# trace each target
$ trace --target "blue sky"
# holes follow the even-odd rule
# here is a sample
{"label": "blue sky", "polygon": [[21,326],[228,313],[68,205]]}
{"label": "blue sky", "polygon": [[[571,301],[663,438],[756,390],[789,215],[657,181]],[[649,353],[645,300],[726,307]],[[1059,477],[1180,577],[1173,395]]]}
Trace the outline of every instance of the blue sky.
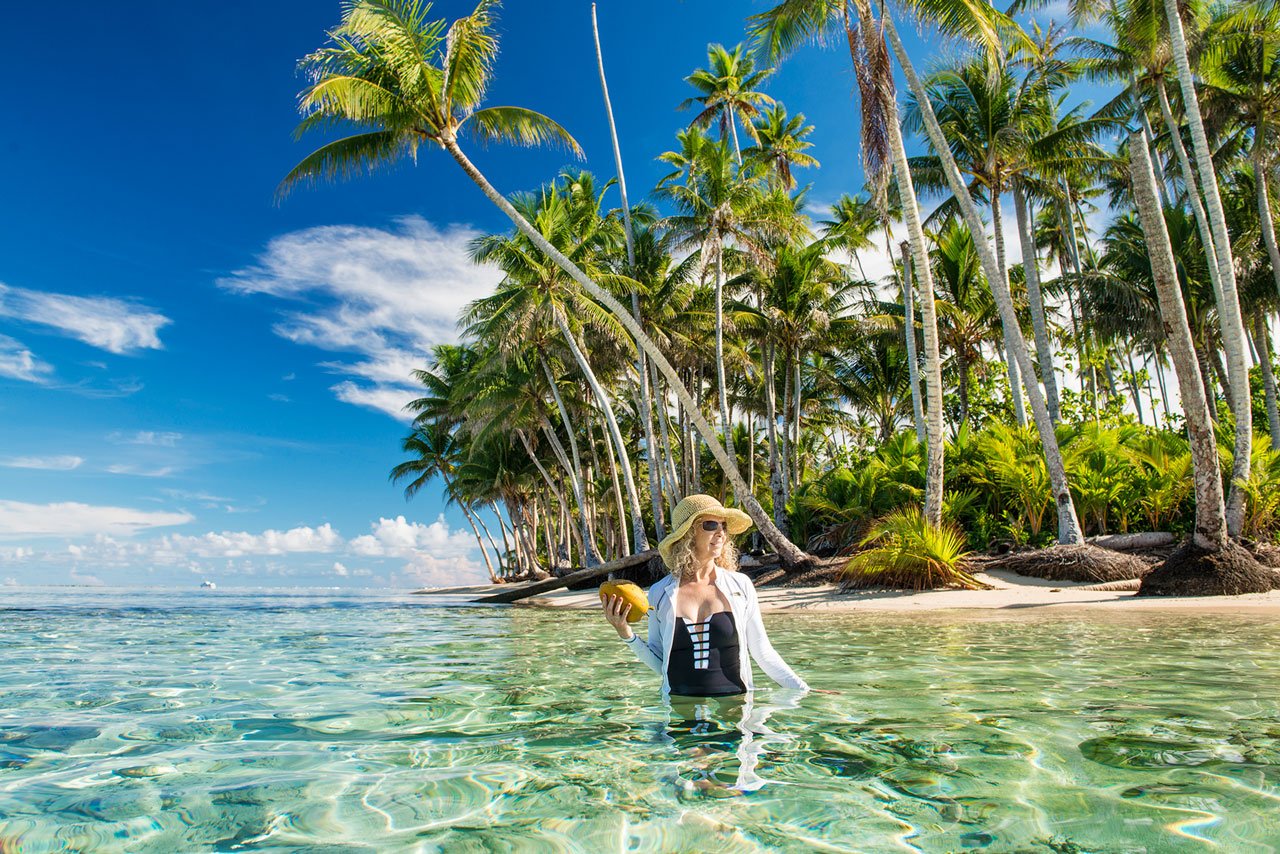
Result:
{"label": "blue sky", "polygon": [[[347,183],[300,189],[278,206],[272,196],[279,179],[318,142],[293,142],[298,58],[320,45],[341,14],[338,2],[172,3],[150,0],[129,9],[87,2],[63,7],[55,29],[46,10],[28,3],[9,10],[11,70],[4,80],[6,192],[0,206],[0,584],[63,583],[160,584],[399,586],[478,580],[481,565],[464,518],[428,490],[408,504],[387,478],[408,421],[396,410],[414,395],[408,374],[432,344],[452,339],[457,310],[493,287],[497,276],[465,261],[467,239],[508,225],[450,161],[438,152]],[[706,61],[707,42],[740,42],[745,18],[767,3],[619,2],[600,3],[600,27],[631,193],[639,198],[665,171],[655,162],[690,116],[674,109],[691,92],[681,78]],[[533,107],[561,121],[587,150],[587,166],[605,179],[614,173],[591,41],[589,2],[512,2],[501,13],[502,52],[490,101]],[[815,124],[811,203],[819,207],[862,185],[847,52],[837,46],[805,50],[783,66],[766,90]],[[553,177],[567,159],[558,152],[495,148],[473,152],[473,159],[502,192],[530,189]],[[915,54],[938,58],[949,49],[913,36]],[[439,2],[434,14],[451,18],[470,11],[470,4]]]}

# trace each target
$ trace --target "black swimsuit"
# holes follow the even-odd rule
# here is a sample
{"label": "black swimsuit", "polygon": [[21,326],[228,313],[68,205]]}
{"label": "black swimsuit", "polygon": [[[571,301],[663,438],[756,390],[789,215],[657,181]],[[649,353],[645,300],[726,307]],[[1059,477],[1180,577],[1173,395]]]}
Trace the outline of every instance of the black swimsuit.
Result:
{"label": "black swimsuit", "polygon": [[706,621],[687,623],[683,618],[677,617],[667,672],[670,695],[706,697],[738,695],[745,692],[746,688],[740,674],[739,639],[733,614],[727,610],[711,615]]}

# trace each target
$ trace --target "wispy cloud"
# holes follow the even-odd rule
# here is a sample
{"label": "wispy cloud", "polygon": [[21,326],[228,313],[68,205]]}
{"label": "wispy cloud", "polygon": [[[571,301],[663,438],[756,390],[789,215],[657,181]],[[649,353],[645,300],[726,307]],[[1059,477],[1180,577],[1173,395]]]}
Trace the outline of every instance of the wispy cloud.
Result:
{"label": "wispy cloud", "polygon": [[141,477],[156,478],[168,477],[176,471],[174,466],[145,467],[131,464],[120,463],[108,465],[105,469],[108,473]]}
{"label": "wispy cloud", "polygon": [[162,349],[158,335],[158,330],[172,322],[169,318],[141,306],[114,297],[88,297],[44,292],[0,284],[0,315],[35,324],[52,327],[63,334],[112,353],[123,354],[145,349]]}
{"label": "wispy cloud", "polygon": [[42,361],[20,342],[8,336],[0,335],[0,376],[40,384],[49,383],[53,373],[52,366]]}
{"label": "wispy cloud", "polygon": [[85,461],[82,457],[70,455],[59,455],[61,456],[38,457],[29,456],[8,458],[0,461],[0,465],[12,468],[32,469],[58,471],[66,471],[78,468]]}
{"label": "wispy cloud", "polygon": [[480,233],[460,225],[441,229],[419,217],[404,217],[389,229],[349,226],[324,226],[287,234],[272,240],[255,264],[218,280],[219,286],[240,294],[263,294],[307,304],[290,312],[274,327],[277,334],[293,342],[358,357],[354,362],[326,362],[323,367],[351,377],[333,386],[334,394],[342,400],[405,418],[402,406],[418,394],[408,372],[422,366],[432,345],[457,341],[456,318],[469,301],[492,292],[501,276],[495,268],[477,266],[468,259],[467,244]]}
{"label": "wispy cloud", "polygon": [[175,447],[182,438],[182,434],[177,432],[149,431],[121,432],[117,431],[107,435],[108,440],[117,444],[168,447]]}
{"label": "wispy cloud", "polygon": [[247,555],[279,555],[299,553],[331,553],[339,550],[345,541],[328,522],[317,527],[302,526],[283,531],[269,529],[257,534],[246,532],[212,532],[197,536],[171,535],[163,539],[165,546],[175,552],[202,557],[237,557]]}
{"label": "wispy cloud", "polygon": [[51,536],[82,537],[100,534],[113,534],[119,536],[132,536],[143,530],[187,524],[195,518],[186,512],[147,511],[124,507],[91,505],[75,502],[36,504],[0,499],[0,537],[12,539],[16,537],[46,537]]}

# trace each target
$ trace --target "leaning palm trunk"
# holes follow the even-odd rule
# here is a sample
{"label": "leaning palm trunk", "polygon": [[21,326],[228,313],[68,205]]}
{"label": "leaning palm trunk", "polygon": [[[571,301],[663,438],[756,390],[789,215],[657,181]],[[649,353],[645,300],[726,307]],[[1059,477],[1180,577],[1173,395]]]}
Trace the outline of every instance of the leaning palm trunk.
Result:
{"label": "leaning palm trunk", "polygon": [[786,503],[783,471],[778,436],[775,363],[776,357],[775,346],[770,342],[765,342],[763,357],[763,372],[765,396],[769,481],[772,498],[774,520],[781,530],[790,531],[785,508]]}
{"label": "leaning palm trunk", "polygon": [[[611,463],[615,454],[622,467],[623,480],[630,505],[634,544],[639,551],[647,550],[648,546],[638,494],[633,480],[630,459],[614,413],[610,398],[596,376],[589,362],[579,346],[563,312],[556,308],[556,322],[569,347],[585,376],[591,389],[603,412],[607,428],[607,434],[612,440],[614,453],[609,455]],[[624,550],[629,548],[624,539]]]}
{"label": "leaning palm trunk", "polygon": [[[901,130],[896,100],[893,94],[891,74],[886,74],[887,79],[877,81],[874,90],[879,96],[885,115],[885,130],[898,186],[915,274],[919,278],[920,305],[924,343],[925,396],[927,453],[924,516],[932,525],[941,524],[944,489],[944,431],[940,349],[932,271],[915,191]],[[862,0],[855,5],[864,40],[877,31],[868,2]],[[846,32],[851,52],[856,55],[853,33],[846,17]],[[962,365],[962,387],[967,387],[967,367]],[[962,389],[962,397],[967,408],[967,390]],[[882,55],[885,49],[881,41],[876,48]],[[889,71],[889,63],[885,56],[883,66]]]}
{"label": "leaning palm trunk", "polygon": [[[570,482],[578,508],[580,527],[580,538],[583,545],[583,567],[587,568],[596,565],[599,559],[590,546],[590,532],[587,520],[585,489],[582,481],[580,464],[575,466],[569,459],[550,421],[543,415],[541,426],[562,468],[568,473]],[[571,434],[572,430],[571,425],[566,422],[566,432]]]}
{"label": "leaning palm trunk", "polygon": [[789,568],[809,564],[807,556],[778,530],[747,488],[735,463],[724,451],[711,427],[702,416],[674,368],[631,315],[614,297],[593,281],[567,257],[553,246],[493,187],[459,147],[455,138],[445,135],[440,142],[468,176],[497,207],[548,257],[570,276],[594,299],[603,305],[627,329],[637,344],[654,362],[667,381],[732,484],[739,503],[751,517],[765,539],[777,552],[782,563]]}
{"label": "leaning palm trunk", "polygon": [[926,436],[922,403],[920,399],[919,381],[919,366],[916,351],[915,316],[913,295],[914,289],[912,266],[908,243],[904,242],[901,246],[902,264],[902,286],[904,317],[904,326],[913,417],[917,439],[922,445],[926,440]]}
{"label": "leaning palm trunk", "polygon": [[[624,224],[624,235],[628,267],[633,269],[635,264],[631,217],[618,136],[606,79],[599,35],[595,3],[592,7],[592,26],[604,102],[609,125],[617,173]],[[660,485],[657,480],[655,455],[656,451],[653,417],[650,399],[649,379],[644,351],[638,348],[636,365],[639,377],[642,417],[645,432],[646,448],[649,464],[649,489],[657,539],[663,539],[664,531]],[[638,295],[633,291],[631,295],[633,317],[638,325],[642,324]]]}
{"label": "leaning palm trunk", "polygon": [[896,30],[890,11],[885,7],[882,19],[886,35],[910,86],[919,103],[926,130],[943,166],[949,187],[957,199],[965,221],[973,234],[983,268],[992,286],[993,296],[1013,346],[1012,356],[1025,380],[1025,386],[1045,455],[1047,472],[1056,503],[1058,520],[1058,543],[1063,544],[1081,544],[1084,539],[1072,499],[1059,445],[1019,326],[1011,295],[988,242],[980,238],[985,232],[975,204],[965,185],[931,105],[928,94],[920,80]]}
{"label": "leaning palm trunk", "polygon": [[1135,133],[1130,139],[1131,176],[1133,193],[1145,235],[1162,318],[1169,349],[1182,393],[1182,404],[1189,436],[1195,481],[1195,544],[1212,552],[1223,548],[1228,540],[1220,471],[1213,426],[1200,377],[1169,236],[1156,191],[1155,182],[1146,148]]}
{"label": "leaning palm trunk", "polygon": [[1056,425],[1060,420],[1060,405],[1052,352],[1047,329],[1047,321],[1040,283],[1037,251],[1031,229],[1027,200],[1022,185],[1018,181],[1013,188],[1016,221],[1021,247],[1027,292],[1040,370],[1040,375],[1045,388],[1046,402],[1051,421]]}
{"label": "leaning palm trunk", "polygon": [[1177,0],[1163,0],[1173,56],[1178,72],[1178,77],[1214,243],[1215,258],[1221,282],[1221,292],[1218,305],[1222,339],[1228,362],[1228,372],[1235,425],[1234,455],[1230,490],[1228,494],[1226,515],[1228,531],[1234,537],[1241,536],[1244,522],[1245,485],[1249,480],[1252,440],[1252,418],[1244,330],[1237,290],[1231,246],[1210,149],[1203,124],[1187,51]]}

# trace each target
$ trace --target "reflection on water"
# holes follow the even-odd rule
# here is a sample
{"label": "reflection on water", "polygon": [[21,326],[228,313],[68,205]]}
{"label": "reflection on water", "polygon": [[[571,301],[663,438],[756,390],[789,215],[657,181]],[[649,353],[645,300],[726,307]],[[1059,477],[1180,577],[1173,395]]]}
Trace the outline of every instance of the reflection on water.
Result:
{"label": "reflection on water", "polygon": [[411,596],[292,591],[254,594],[19,590],[0,597],[0,851],[423,850],[782,850],[1062,852],[1271,851],[1280,834],[1280,627],[1261,617],[1157,615],[979,619],[961,615],[770,617],[770,637],[805,680],[838,696],[759,690],[750,698],[662,705],[657,683],[595,614],[442,606]]}

